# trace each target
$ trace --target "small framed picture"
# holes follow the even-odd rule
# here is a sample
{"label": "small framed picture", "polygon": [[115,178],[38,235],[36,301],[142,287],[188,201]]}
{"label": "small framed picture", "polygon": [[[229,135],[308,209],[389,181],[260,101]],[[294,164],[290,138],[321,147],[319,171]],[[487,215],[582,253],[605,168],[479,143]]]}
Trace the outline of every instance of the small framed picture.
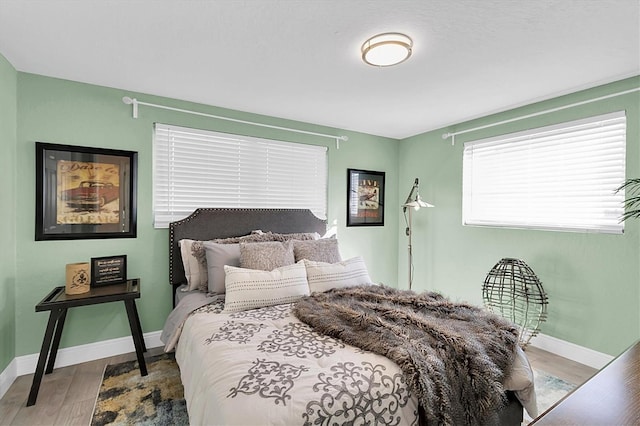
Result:
{"label": "small framed picture", "polygon": [[122,283],[127,281],[127,255],[117,255],[119,256],[114,256],[91,258],[91,286],[101,286]]}
{"label": "small framed picture", "polygon": [[365,170],[347,169],[347,226],[384,226],[384,221],[385,172],[381,172]]}

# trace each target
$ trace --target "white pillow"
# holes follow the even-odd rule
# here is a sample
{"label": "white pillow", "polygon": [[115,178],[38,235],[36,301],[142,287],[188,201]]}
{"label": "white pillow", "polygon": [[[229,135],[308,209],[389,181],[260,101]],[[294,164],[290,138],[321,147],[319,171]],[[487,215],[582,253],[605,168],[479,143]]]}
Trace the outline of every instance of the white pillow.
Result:
{"label": "white pillow", "polygon": [[226,276],[225,283],[226,291],[224,313],[229,313],[293,302],[310,294],[306,271],[304,263],[300,262],[285,266],[269,271],[247,269],[224,265]]}
{"label": "white pillow", "polygon": [[343,288],[366,284],[372,284],[364,260],[359,256],[344,261],[331,264],[329,263],[312,261],[305,259],[303,261],[306,267],[307,278],[311,292],[324,292],[334,288]]}

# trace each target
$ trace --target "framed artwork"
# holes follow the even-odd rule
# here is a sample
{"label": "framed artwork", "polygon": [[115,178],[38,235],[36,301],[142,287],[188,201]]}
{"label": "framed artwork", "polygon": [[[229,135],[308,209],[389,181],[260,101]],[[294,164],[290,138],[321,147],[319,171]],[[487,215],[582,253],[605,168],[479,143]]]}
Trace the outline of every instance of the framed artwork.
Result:
{"label": "framed artwork", "polygon": [[127,255],[117,255],[119,256],[114,256],[91,258],[91,286],[101,286],[122,283],[127,281]]}
{"label": "framed artwork", "polygon": [[36,216],[35,237],[37,241],[52,240],[111,238],[136,238],[137,152],[64,145],[36,142]]}
{"label": "framed artwork", "polygon": [[385,172],[381,172],[365,170],[347,169],[347,226],[384,226],[384,221]]}

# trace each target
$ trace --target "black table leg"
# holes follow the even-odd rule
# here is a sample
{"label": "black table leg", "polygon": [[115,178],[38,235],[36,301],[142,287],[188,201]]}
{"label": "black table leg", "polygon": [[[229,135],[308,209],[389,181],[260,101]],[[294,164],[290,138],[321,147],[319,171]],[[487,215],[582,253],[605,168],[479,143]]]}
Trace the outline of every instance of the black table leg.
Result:
{"label": "black table leg", "polygon": [[65,321],[67,312],[67,308],[62,308],[60,311],[60,315],[58,319],[51,349],[49,352],[48,362],[45,370],[45,374],[50,374],[53,370],[58,349],[61,338],[61,336]]}
{"label": "black table leg", "polygon": [[138,327],[138,331],[141,338],[142,348],[145,353],[147,350],[145,342],[143,336],[143,334],[139,317],[137,309],[137,305],[135,303],[132,299],[132,303],[133,309]]}
{"label": "black table leg", "polygon": [[59,309],[53,309],[50,314],[42,345],[37,365],[28,399],[27,406],[31,406],[35,404],[43,375],[53,335],[55,326],[63,311]]}
{"label": "black table leg", "polygon": [[124,301],[126,308],[131,331],[134,342],[138,363],[142,377],[147,375],[147,370],[143,352],[144,345],[141,331],[141,327],[139,323],[139,319],[136,314],[137,313],[133,299],[125,300]]}

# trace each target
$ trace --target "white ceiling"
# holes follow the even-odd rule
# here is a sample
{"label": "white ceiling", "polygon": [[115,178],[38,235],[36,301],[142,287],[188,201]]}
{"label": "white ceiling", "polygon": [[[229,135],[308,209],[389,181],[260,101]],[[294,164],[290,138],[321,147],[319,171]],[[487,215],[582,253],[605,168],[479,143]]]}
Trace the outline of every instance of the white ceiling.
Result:
{"label": "white ceiling", "polygon": [[[498,111],[640,74],[640,0],[253,0],[133,0],[127,1],[105,0],[0,0],[0,51],[17,70],[71,80],[163,96],[395,138],[403,138]],[[407,62],[391,68],[373,68],[360,60],[360,45],[371,35],[389,31],[403,32],[414,38],[414,54]]]}

